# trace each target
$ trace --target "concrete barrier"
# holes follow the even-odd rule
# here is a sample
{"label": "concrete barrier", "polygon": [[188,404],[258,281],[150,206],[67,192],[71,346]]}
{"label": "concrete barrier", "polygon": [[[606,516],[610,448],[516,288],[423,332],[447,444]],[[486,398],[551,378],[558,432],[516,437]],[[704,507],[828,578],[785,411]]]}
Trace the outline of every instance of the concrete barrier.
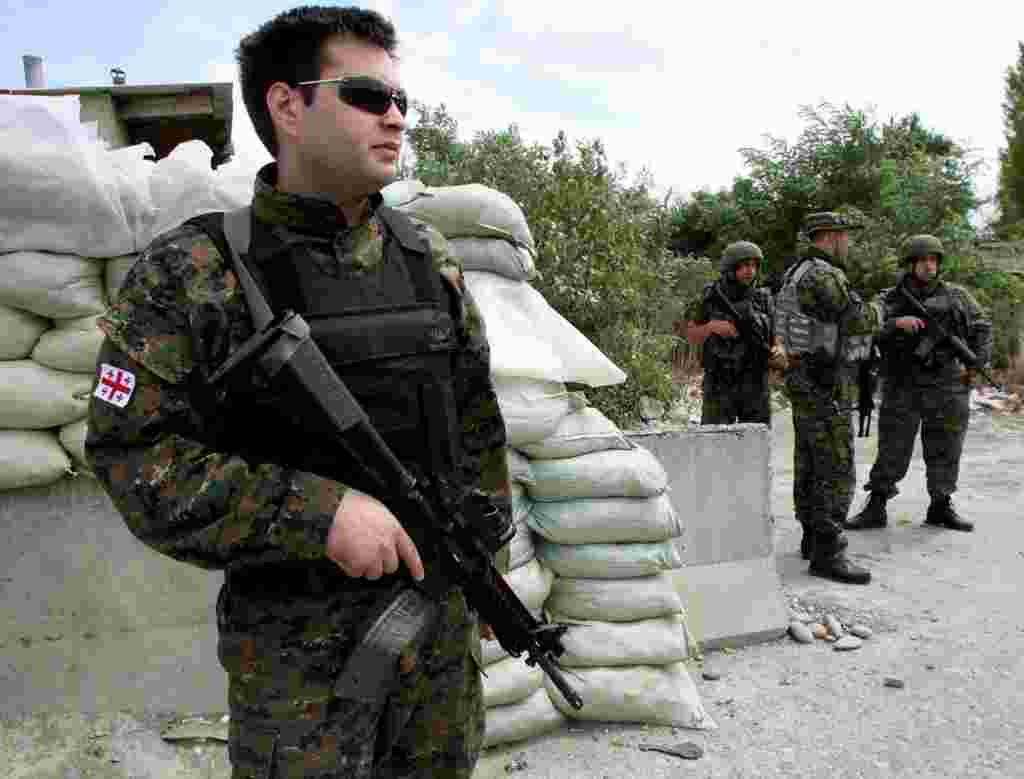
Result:
{"label": "concrete barrier", "polygon": [[222,575],[180,563],[154,552],[134,538],[94,478],[80,476],[45,487],[0,492],[0,668],[0,717],[66,711],[86,713],[119,709],[138,711],[220,711],[226,708],[226,678],[217,660],[214,609]]}
{"label": "concrete barrier", "polygon": [[771,430],[762,424],[701,426],[679,431],[627,433],[630,438],[656,455],[668,473],[671,500],[684,525],[684,534],[676,542],[687,567],[670,573],[687,609],[687,626],[705,648],[740,645],[773,639],[783,634],[789,621],[774,558],[774,524],[771,512]]}

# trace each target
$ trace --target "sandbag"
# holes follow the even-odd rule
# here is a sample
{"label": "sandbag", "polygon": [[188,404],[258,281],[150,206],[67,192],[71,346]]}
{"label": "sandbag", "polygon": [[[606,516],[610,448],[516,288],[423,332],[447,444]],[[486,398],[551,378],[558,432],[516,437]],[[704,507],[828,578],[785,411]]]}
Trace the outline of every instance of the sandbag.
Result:
{"label": "sandbag", "polygon": [[24,310],[0,304],[0,361],[21,359],[30,355],[33,348],[42,334],[51,327],[51,322],[45,318]]}
{"label": "sandbag", "polygon": [[453,238],[448,241],[450,250],[460,260],[465,271],[483,271],[497,274],[516,281],[525,281],[533,277],[536,273],[533,254],[524,246],[501,239],[478,238],[469,237],[465,238]]}
{"label": "sandbag", "polygon": [[524,378],[493,377],[493,384],[504,422],[508,444],[514,446],[545,438],[555,430],[560,420],[580,404],[579,396],[566,391],[564,384]]}
{"label": "sandbag", "polygon": [[682,558],[672,542],[617,544],[582,544],[578,545],[558,544],[538,539],[535,543],[535,553],[537,561],[554,572],[557,576],[585,578],[624,579],[648,576],[667,570],[679,569],[683,566]]}
{"label": "sandbag", "polygon": [[574,669],[572,682],[585,702],[581,710],[574,709],[562,698],[556,687],[545,677],[544,683],[553,705],[570,718],[589,721],[628,722],[668,725],[703,730],[714,729],[718,726],[704,708],[697,690],[684,663],[676,663],[664,666],[644,666],[613,668],[586,668]]}
{"label": "sandbag", "polygon": [[598,620],[575,621],[564,615],[548,613],[549,621],[570,624],[568,631],[561,637],[565,652],[558,660],[566,667],[610,667],[644,665],[663,665],[687,660],[690,653],[690,641],[683,616],[678,614],[630,622],[611,622]]}
{"label": "sandbag", "polygon": [[[486,708],[484,747],[490,747],[498,744],[526,740],[556,730],[566,723],[566,718],[552,703],[548,692],[540,688],[528,698],[518,703]],[[553,695],[560,695],[555,688]]]}
{"label": "sandbag", "polygon": [[61,427],[58,434],[58,438],[62,447],[70,456],[76,468],[89,469],[85,454],[84,445],[88,430],[88,419],[85,418]]}
{"label": "sandbag", "polygon": [[683,532],[682,525],[666,493],[648,498],[585,498],[560,501],[532,501],[527,519],[530,528],[549,541],[566,544],[645,542],[662,541],[681,536]]}
{"label": "sandbag", "polygon": [[64,319],[103,313],[106,306],[102,261],[68,254],[57,254],[29,251],[0,254],[0,303],[54,319]]}
{"label": "sandbag", "polygon": [[521,702],[543,687],[543,671],[537,666],[530,666],[521,658],[510,657],[499,661],[488,667],[482,676],[484,704],[487,708]]}
{"label": "sandbag", "polygon": [[491,351],[491,372],[496,376],[522,376],[555,381],[580,383],[595,387],[618,384],[626,380],[626,374],[606,357],[593,343],[549,304],[539,292],[525,282],[511,280],[494,273],[467,270],[464,275],[471,294],[484,319]]}
{"label": "sandbag", "polygon": [[506,448],[506,458],[510,481],[514,484],[528,484],[533,482],[531,473],[529,460],[520,453],[511,448]]}
{"label": "sandbag", "polygon": [[83,373],[95,373],[98,353],[103,341],[104,335],[97,326],[97,314],[79,318],[56,320],[55,327],[42,335],[32,353],[32,359],[45,366],[58,370]]}
{"label": "sandbag", "polygon": [[0,490],[8,490],[52,484],[72,472],[70,460],[55,435],[49,431],[25,430],[0,430]]}
{"label": "sandbag", "polygon": [[104,285],[107,298],[110,302],[115,301],[118,292],[130,270],[138,259],[139,254],[131,254],[121,257],[113,258],[107,261],[104,268]]}
{"label": "sandbag", "polygon": [[526,495],[522,487],[514,483],[511,486],[511,501],[512,517],[516,530],[516,534],[509,543],[510,552],[509,569],[513,570],[522,566],[534,559],[535,552],[532,532],[527,521],[532,503]]}
{"label": "sandbag", "polygon": [[591,406],[587,406],[571,413],[563,418],[550,436],[539,441],[523,444],[520,448],[530,459],[560,459],[571,458],[597,451],[610,450],[630,450],[633,446],[617,426],[599,410]]}
{"label": "sandbag", "polygon": [[155,167],[155,151],[149,143],[144,142],[136,145],[109,150],[100,162],[108,167],[118,186],[118,193],[128,226],[132,233],[135,250],[140,251],[145,248],[145,243],[152,234],[152,229],[156,214],[150,187],[150,180]]}
{"label": "sandbag", "polygon": [[34,430],[61,426],[85,417],[89,400],[95,380],[95,374],[70,373],[51,369],[30,360],[0,362],[0,429]]}
{"label": "sandbag", "polygon": [[654,497],[664,493],[668,484],[667,475],[662,465],[650,451],[639,445],[630,450],[609,450],[594,452],[573,458],[531,461],[531,473],[534,482],[526,486],[530,497],[537,501],[582,498],[637,497]]}
{"label": "sandbag", "polygon": [[627,622],[683,613],[684,609],[682,602],[670,578],[662,572],[651,576],[626,579],[601,579],[556,576],[550,594],[545,603],[545,609],[553,613],[558,613],[575,620],[601,620],[617,622]]}
{"label": "sandbag", "polygon": [[505,581],[527,608],[532,612],[540,609],[549,595],[554,577],[552,571],[544,567],[535,559],[530,562],[504,574]]}
{"label": "sandbag", "polygon": [[415,197],[399,205],[399,209],[432,225],[448,239],[462,237],[499,238],[512,241],[535,251],[535,246],[522,210],[508,195],[481,184],[467,184],[451,186],[416,188],[414,184]]}
{"label": "sandbag", "polygon": [[[497,640],[481,639],[480,641],[482,666],[486,667],[506,658],[510,657],[509,653],[503,649]],[[543,622],[543,612],[541,608],[527,609],[538,622]]]}
{"label": "sandbag", "polygon": [[79,108],[78,96],[36,96],[0,95],[0,179],[4,194],[0,201],[0,252],[33,251],[61,253],[92,257],[116,256],[134,251],[134,237],[120,200],[119,185],[110,165],[106,164],[106,148],[90,136],[77,119]]}

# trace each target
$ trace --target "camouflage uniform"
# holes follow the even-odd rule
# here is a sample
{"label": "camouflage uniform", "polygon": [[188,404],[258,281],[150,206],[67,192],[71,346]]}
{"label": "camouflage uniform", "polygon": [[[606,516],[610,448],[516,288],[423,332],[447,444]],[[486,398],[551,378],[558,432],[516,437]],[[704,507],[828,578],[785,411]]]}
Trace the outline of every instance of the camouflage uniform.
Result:
{"label": "camouflage uniform", "polygon": [[[878,455],[864,489],[888,499],[897,494],[896,484],[906,475],[919,428],[926,467],[927,488],[933,502],[949,498],[956,490],[960,458],[969,420],[968,388],[960,379],[962,364],[948,345],[937,344],[925,362],[913,356],[923,334],[908,334],[896,328],[892,322],[899,317],[916,316],[903,296],[894,288],[882,294],[886,323],[879,340],[884,357],[881,372],[884,379],[878,425],[879,433]],[[989,361],[992,349],[991,324],[984,312],[967,290],[957,285],[936,281],[927,291],[912,285],[909,272],[900,280],[925,307],[936,311],[942,325],[952,334],[961,337],[984,365]]]}
{"label": "camouflage uniform", "polygon": [[[218,602],[219,657],[229,677],[230,753],[235,777],[469,777],[483,741],[483,715],[477,625],[461,593],[450,590],[440,619],[420,643],[404,651],[395,690],[386,701],[367,706],[333,696],[333,684],[364,620],[392,596],[399,577],[386,575],[377,581],[348,578],[326,555],[326,537],[347,486],[316,474],[264,463],[254,464],[181,435],[181,429],[202,429],[216,411],[199,402],[193,390],[253,333],[250,316],[237,277],[210,237],[188,223],[158,238],[140,257],[100,325],[107,336],[98,361],[133,372],[137,383],[125,408],[92,398],[86,449],[91,465],[133,533],[147,545],[176,559],[206,568],[227,570]],[[489,375],[489,353],[481,317],[463,284],[460,267],[435,229],[418,225],[431,248],[434,264],[460,294],[465,316],[456,365],[463,459],[459,469],[467,484],[498,494],[507,488],[504,427]],[[350,228],[334,204],[324,199],[286,194],[275,190],[276,168],[270,164],[259,173],[253,204],[253,215],[284,241],[304,241],[309,235],[333,240],[335,256],[318,255],[325,272],[377,273],[388,227],[375,213],[381,197],[373,196],[369,221]]]}
{"label": "camouflage uniform", "polygon": [[[847,544],[842,528],[851,504],[856,478],[853,439],[853,410],[857,402],[856,364],[807,356],[791,366],[786,375],[786,392],[791,403],[795,433],[793,493],[796,517],[813,541],[814,557],[826,558],[842,552]],[[876,303],[865,303],[850,286],[844,273],[827,252],[811,245],[801,260],[816,262],[800,279],[797,292],[801,306],[809,315],[823,322],[840,323],[842,335],[865,335],[878,332],[881,324],[881,309]]]}
{"label": "camouflage uniform", "polygon": [[[703,362],[704,374],[701,424],[729,424],[740,422],[770,423],[770,396],[768,382],[768,349],[756,343],[748,336],[741,335],[735,338],[726,338],[712,334],[705,341],[703,347]],[[733,282],[723,285],[734,307],[742,317],[753,319],[753,328],[764,336],[766,345],[772,341],[773,302],[768,290],[744,288],[730,293],[730,288],[743,286]],[[701,326],[712,320],[729,320],[733,318],[714,292],[714,284],[724,283],[720,281],[705,286],[702,296],[688,307],[685,315],[687,320]]]}

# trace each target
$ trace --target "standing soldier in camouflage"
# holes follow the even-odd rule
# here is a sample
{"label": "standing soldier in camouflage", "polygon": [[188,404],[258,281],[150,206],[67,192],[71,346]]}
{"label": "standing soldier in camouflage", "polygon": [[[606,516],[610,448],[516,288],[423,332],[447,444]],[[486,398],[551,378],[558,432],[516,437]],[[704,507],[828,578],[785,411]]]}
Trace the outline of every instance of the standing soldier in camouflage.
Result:
{"label": "standing soldier in camouflage", "polygon": [[484,715],[479,670],[479,628],[461,592],[441,582],[436,619],[404,647],[384,679],[389,690],[377,699],[338,697],[346,659],[361,640],[365,619],[381,612],[405,577],[437,581],[429,544],[417,544],[387,506],[358,489],[359,471],[346,484],[317,472],[317,455],[333,450],[323,431],[303,423],[298,397],[277,397],[259,372],[224,393],[211,391],[206,379],[255,332],[249,302],[235,270],[245,264],[275,311],[294,309],[312,323],[314,339],[406,467],[419,478],[482,488],[500,505],[508,489],[504,427],[489,375],[489,353],[480,316],[465,288],[461,271],[438,232],[382,205],[379,190],[395,176],[409,101],[399,84],[394,27],[377,13],[356,8],[302,7],[283,13],[240,42],[238,53],[243,94],[255,128],[276,161],[260,170],[248,219],[251,248],[237,259],[210,218],[194,220],[157,238],[138,260],[100,325],[107,336],[99,358],[100,380],[92,400],[86,449],[96,474],[137,538],[179,561],[227,572],[217,605],[220,660],[229,677],[230,751],[234,779],[470,777],[483,742]]}
{"label": "standing soldier in camouflage", "polygon": [[906,475],[919,429],[926,468],[927,487],[930,498],[925,524],[962,531],[973,531],[973,524],[960,516],[952,505],[951,496],[956,491],[961,453],[969,422],[969,391],[976,374],[971,367],[963,364],[949,344],[937,340],[899,289],[901,285],[917,299],[947,332],[962,339],[979,360],[977,364],[984,368],[991,356],[991,323],[973,297],[962,287],[939,280],[945,250],[938,238],[920,234],[905,241],[900,254],[909,268],[895,287],[882,293],[886,321],[878,342],[883,355],[882,370],[883,382],[877,458],[864,489],[871,494],[864,509],[844,525],[850,530],[881,528],[887,524],[886,502],[898,492],[896,484]]}
{"label": "standing soldier in camouflage", "polygon": [[786,274],[776,302],[776,330],[787,354],[786,390],[792,405],[794,432],[794,501],[796,517],[803,529],[801,554],[810,561],[809,573],[847,583],[868,584],[871,573],[850,561],[845,553],[848,542],[843,532],[856,480],[853,434],[853,410],[857,403],[856,364],[869,354],[871,336],[881,328],[881,307],[866,303],[850,287],[842,267],[849,250],[850,231],[858,227],[834,212],[820,212],[807,216],[803,230],[811,245]]}
{"label": "standing soldier in camouflage", "polygon": [[731,424],[737,422],[754,422],[770,424],[769,363],[776,367],[782,354],[781,349],[774,346],[773,316],[774,310],[771,296],[767,290],[754,287],[764,255],[757,243],[739,241],[726,246],[720,264],[720,279],[706,285],[700,298],[687,308],[687,340],[694,345],[703,345],[703,362],[704,374],[701,424]]}

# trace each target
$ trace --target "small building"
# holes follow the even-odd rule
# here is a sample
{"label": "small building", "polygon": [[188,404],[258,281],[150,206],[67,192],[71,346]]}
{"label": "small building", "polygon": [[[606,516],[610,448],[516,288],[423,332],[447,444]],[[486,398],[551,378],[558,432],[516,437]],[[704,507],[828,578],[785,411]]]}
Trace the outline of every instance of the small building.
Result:
{"label": "small building", "polygon": [[179,144],[191,140],[202,140],[213,150],[213,167],[229,160],[233,153],[231,142],[233,99],[231,82],[140,85],[125,84],[125,73],[117,67],[111,70],[114,84],[101,86],[46,88],[40,58],[25,56],[27,89],[0,89],[0,94],[25,95],[78,95],[80,99],[80,121],[97,123],[99,136],[114,149],[146,142],[152,146],[159,160]]}

